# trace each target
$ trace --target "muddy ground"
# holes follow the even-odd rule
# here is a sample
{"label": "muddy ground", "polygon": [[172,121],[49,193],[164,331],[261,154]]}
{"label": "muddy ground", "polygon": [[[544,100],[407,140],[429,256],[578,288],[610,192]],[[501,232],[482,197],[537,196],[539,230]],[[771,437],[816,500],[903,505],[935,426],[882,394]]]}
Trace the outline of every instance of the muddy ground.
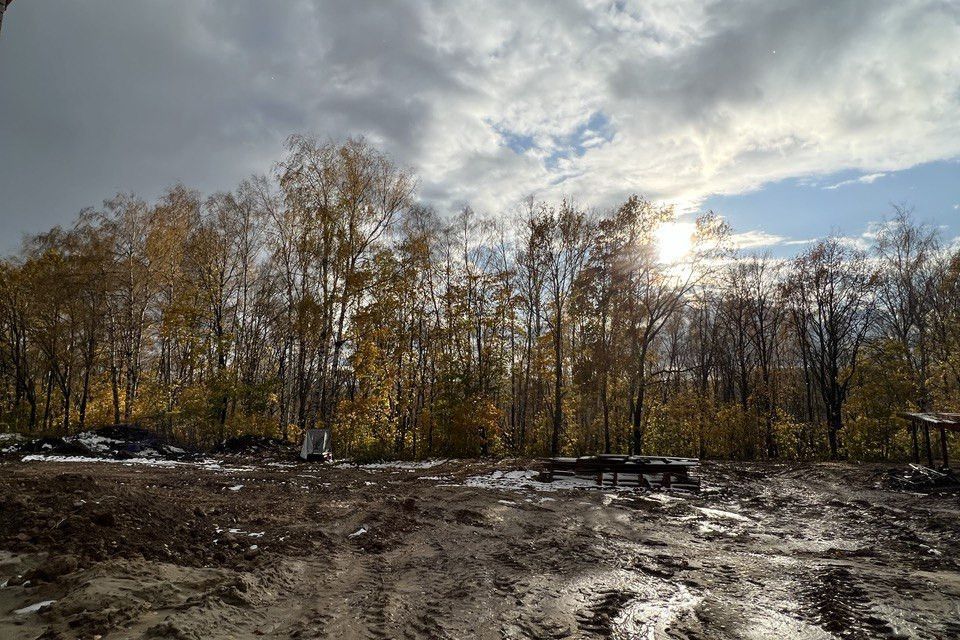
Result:
{"label": "muddy ground", "polygon": [[520,473],[524,462],[448,462],[424,468],[358,467],[227,458],[203,465],[22,461],[19,455],[0,464],[0,638],[703,638],[960,638],[960,498],[956,495],[925,495],[884,489],[882,468],[848,465],[760,466],[709,464],[704,468],[705,491],[698,496],[542,485]]}

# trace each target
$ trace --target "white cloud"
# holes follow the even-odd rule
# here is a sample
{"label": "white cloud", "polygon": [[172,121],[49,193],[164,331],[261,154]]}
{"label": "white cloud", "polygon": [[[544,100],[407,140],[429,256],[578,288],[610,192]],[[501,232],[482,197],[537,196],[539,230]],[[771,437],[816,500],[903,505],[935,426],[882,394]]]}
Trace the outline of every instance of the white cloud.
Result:
{"label": "white cloud", "polygon": [[202,189],[227,188],[250,172],[270,169],[287,134],[300,130],[337,138],[362,133],[421,175],[420,196],[445,211],[467,201],[484,212],[506,212],[526,194],[555,198],[568,193],[586,205],[607,206],[635,191],[691,210],[708,195],[742,193],[783,178],[822,176],[847,169],[867,173],[855,182],[870,182],[891,171],[960,154],[960,4],[938,0],[839,0],[832,2],[745,0],[492,0],[481,3],[328,3],[299,0],[269,6],[254,0],[184,0],[139,6],[96,0],[51,2],[14,4],[5,25],[0,62],[0,134],[6,153],[0,154],[0,192],[25,225],[70,205],[63,217],[120,189],[135,189],[149,197],[178,178]]}
{"label": "white cloud", "polygon": [[887,175],[886,173],[873,173],[871,174],[867,174],[854,179],[848,179],[823,188],[827,190],[834,190],[844,186],[856,184],[871,184],[878,179]]}
{"label": "white cloud", "polygon": [[745,232],[739,233],[732,235],[732,242],[734,246],[740,249],[754,249],[774,246],[782,244],[789,244],[786,238],[782,236],[768,233],[761,230],[753,230]]}

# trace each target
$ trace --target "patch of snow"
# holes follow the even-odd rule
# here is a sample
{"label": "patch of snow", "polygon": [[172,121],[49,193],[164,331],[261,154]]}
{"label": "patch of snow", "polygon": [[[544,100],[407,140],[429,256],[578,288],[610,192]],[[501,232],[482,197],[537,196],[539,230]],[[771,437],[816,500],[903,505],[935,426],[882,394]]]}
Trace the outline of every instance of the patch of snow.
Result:
{"label": "patch of snow", "polygon": [[163,467],[172,467],[177,465],[178,463],[174,461],[150,458],[133,458],[123,459],[97,458],[85,456],[73,456],[30,454],[25,456],[20,460],[23,462],[47,462],[70,463],[106,463],[132,465],[143,465]]}
{"label": "patch of snow", "polygon": [[361,528],[356,531],[357,532],[352,533],[347,536],[349,538],[354,538],[358,537],[367,533],[368,531],[365,526],[361,526]]}
{"label": "patch of snow", "polygon": [[642,499],[659,503],[664,505],[679,502],[683,502],[684,498],[679,497],[662,493],[650,493],[642,496]]}
{"label": "patch of snow", "polygon": [[698,510],[709,518],[719,518],[735,520],[741,522],[752,523],[753,521],[747,517],[737,513],[717,509],[702,507],[696,507]]}
{"label": "patch of snow", "polygon": [[245,486],[242,484],[237,484],[239,485],[232,486],[227,489],[234,492],[241,490]]}
{"label": "patch of snow", "polygon": [[650,600],[643,598],[638,598],[630,602],[614,622],[613,637],[652,640],[664,636],[673,621],[683,613],[696,607],[703,598],[691,593],[683,584],[676,586],[676,592],[664,601]]}
{"label": "patch of snow", "polygon": [[48,606],[56,602],[56,600],[46,600],[15,610],[13,613],[17,615],[22,615],[29,614],[37,612],[44,607]]}
{"label": "patch of snow", "polygon": [[167,468],[172,468],[180,466],[192,466],[206,470],[224,472],[245,472],[254,470],[253,466],[237,467],[227,467],[221,466],[220,462],[214,459],[208,458],[193,462],[168,460],[159,458],[152,458],[138,457],[122,459],[102,458],[82,456],[49,455],[39,454],[29,454],[21,458],[22,462],[86,463],[122,464],[128,466],[137,465],[142,465]]}
{"label": "patch of snow", "polygon": [[721,525],[715,523],[705,522],[701,522],[698,526],[698,531],[703,534],[712,533],[721,533],[726,534],[729,530],[728,528]]}
{"label": "patch of snow", "polygon": [[0,433],[0,444],[4,448],[0,448],[0,453],[12,453],[16,451],[19,444],[25,440],[26,438],[16,433]]}
{"label": "patch of snow", "polygon": [[104,453],[121,447],[125,444],[123,441],[105,437],[89,431],[70,436],[65,437],[64,441],[82,445],[93,452]]}
{"label": "patch of snow", "polygon": [[393,461],[363,464],[358,467],[365,469],[404,469],[408,470],[429,469],[446,463],[447,459],[439,459],[437,460],[409,461]]}
{"label": "patch of snow", "polygon": [[214,526],[216,534],[228,533],[234,535],[242,535],[254,538],[260,538],[265,535],[265,531],[257,532],[247,532],[237,528],[224,529],[215,524]]}

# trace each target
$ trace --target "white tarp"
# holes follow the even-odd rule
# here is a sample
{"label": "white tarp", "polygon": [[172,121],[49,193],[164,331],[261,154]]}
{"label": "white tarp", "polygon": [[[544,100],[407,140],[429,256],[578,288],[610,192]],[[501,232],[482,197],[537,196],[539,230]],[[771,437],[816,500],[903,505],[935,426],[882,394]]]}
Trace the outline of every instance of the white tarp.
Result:
{"label": "white tarp", "polygon": [[316,459],[320,459],[327,460],[332,459],[331,442],[329,429],[310,429],[305,432],[300,457],[305,460]]}

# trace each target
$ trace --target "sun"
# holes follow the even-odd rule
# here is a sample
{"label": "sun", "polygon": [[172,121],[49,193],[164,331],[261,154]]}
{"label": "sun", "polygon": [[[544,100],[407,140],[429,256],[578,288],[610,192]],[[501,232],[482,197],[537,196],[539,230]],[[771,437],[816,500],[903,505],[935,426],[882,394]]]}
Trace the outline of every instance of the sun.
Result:
{"label": "sun", "polygon": [[657,228],[655,234],[658,256],[661,262],[672,264],[683,260],[691,251],[695,229],[695,224],[688,222],[665,222]]}

